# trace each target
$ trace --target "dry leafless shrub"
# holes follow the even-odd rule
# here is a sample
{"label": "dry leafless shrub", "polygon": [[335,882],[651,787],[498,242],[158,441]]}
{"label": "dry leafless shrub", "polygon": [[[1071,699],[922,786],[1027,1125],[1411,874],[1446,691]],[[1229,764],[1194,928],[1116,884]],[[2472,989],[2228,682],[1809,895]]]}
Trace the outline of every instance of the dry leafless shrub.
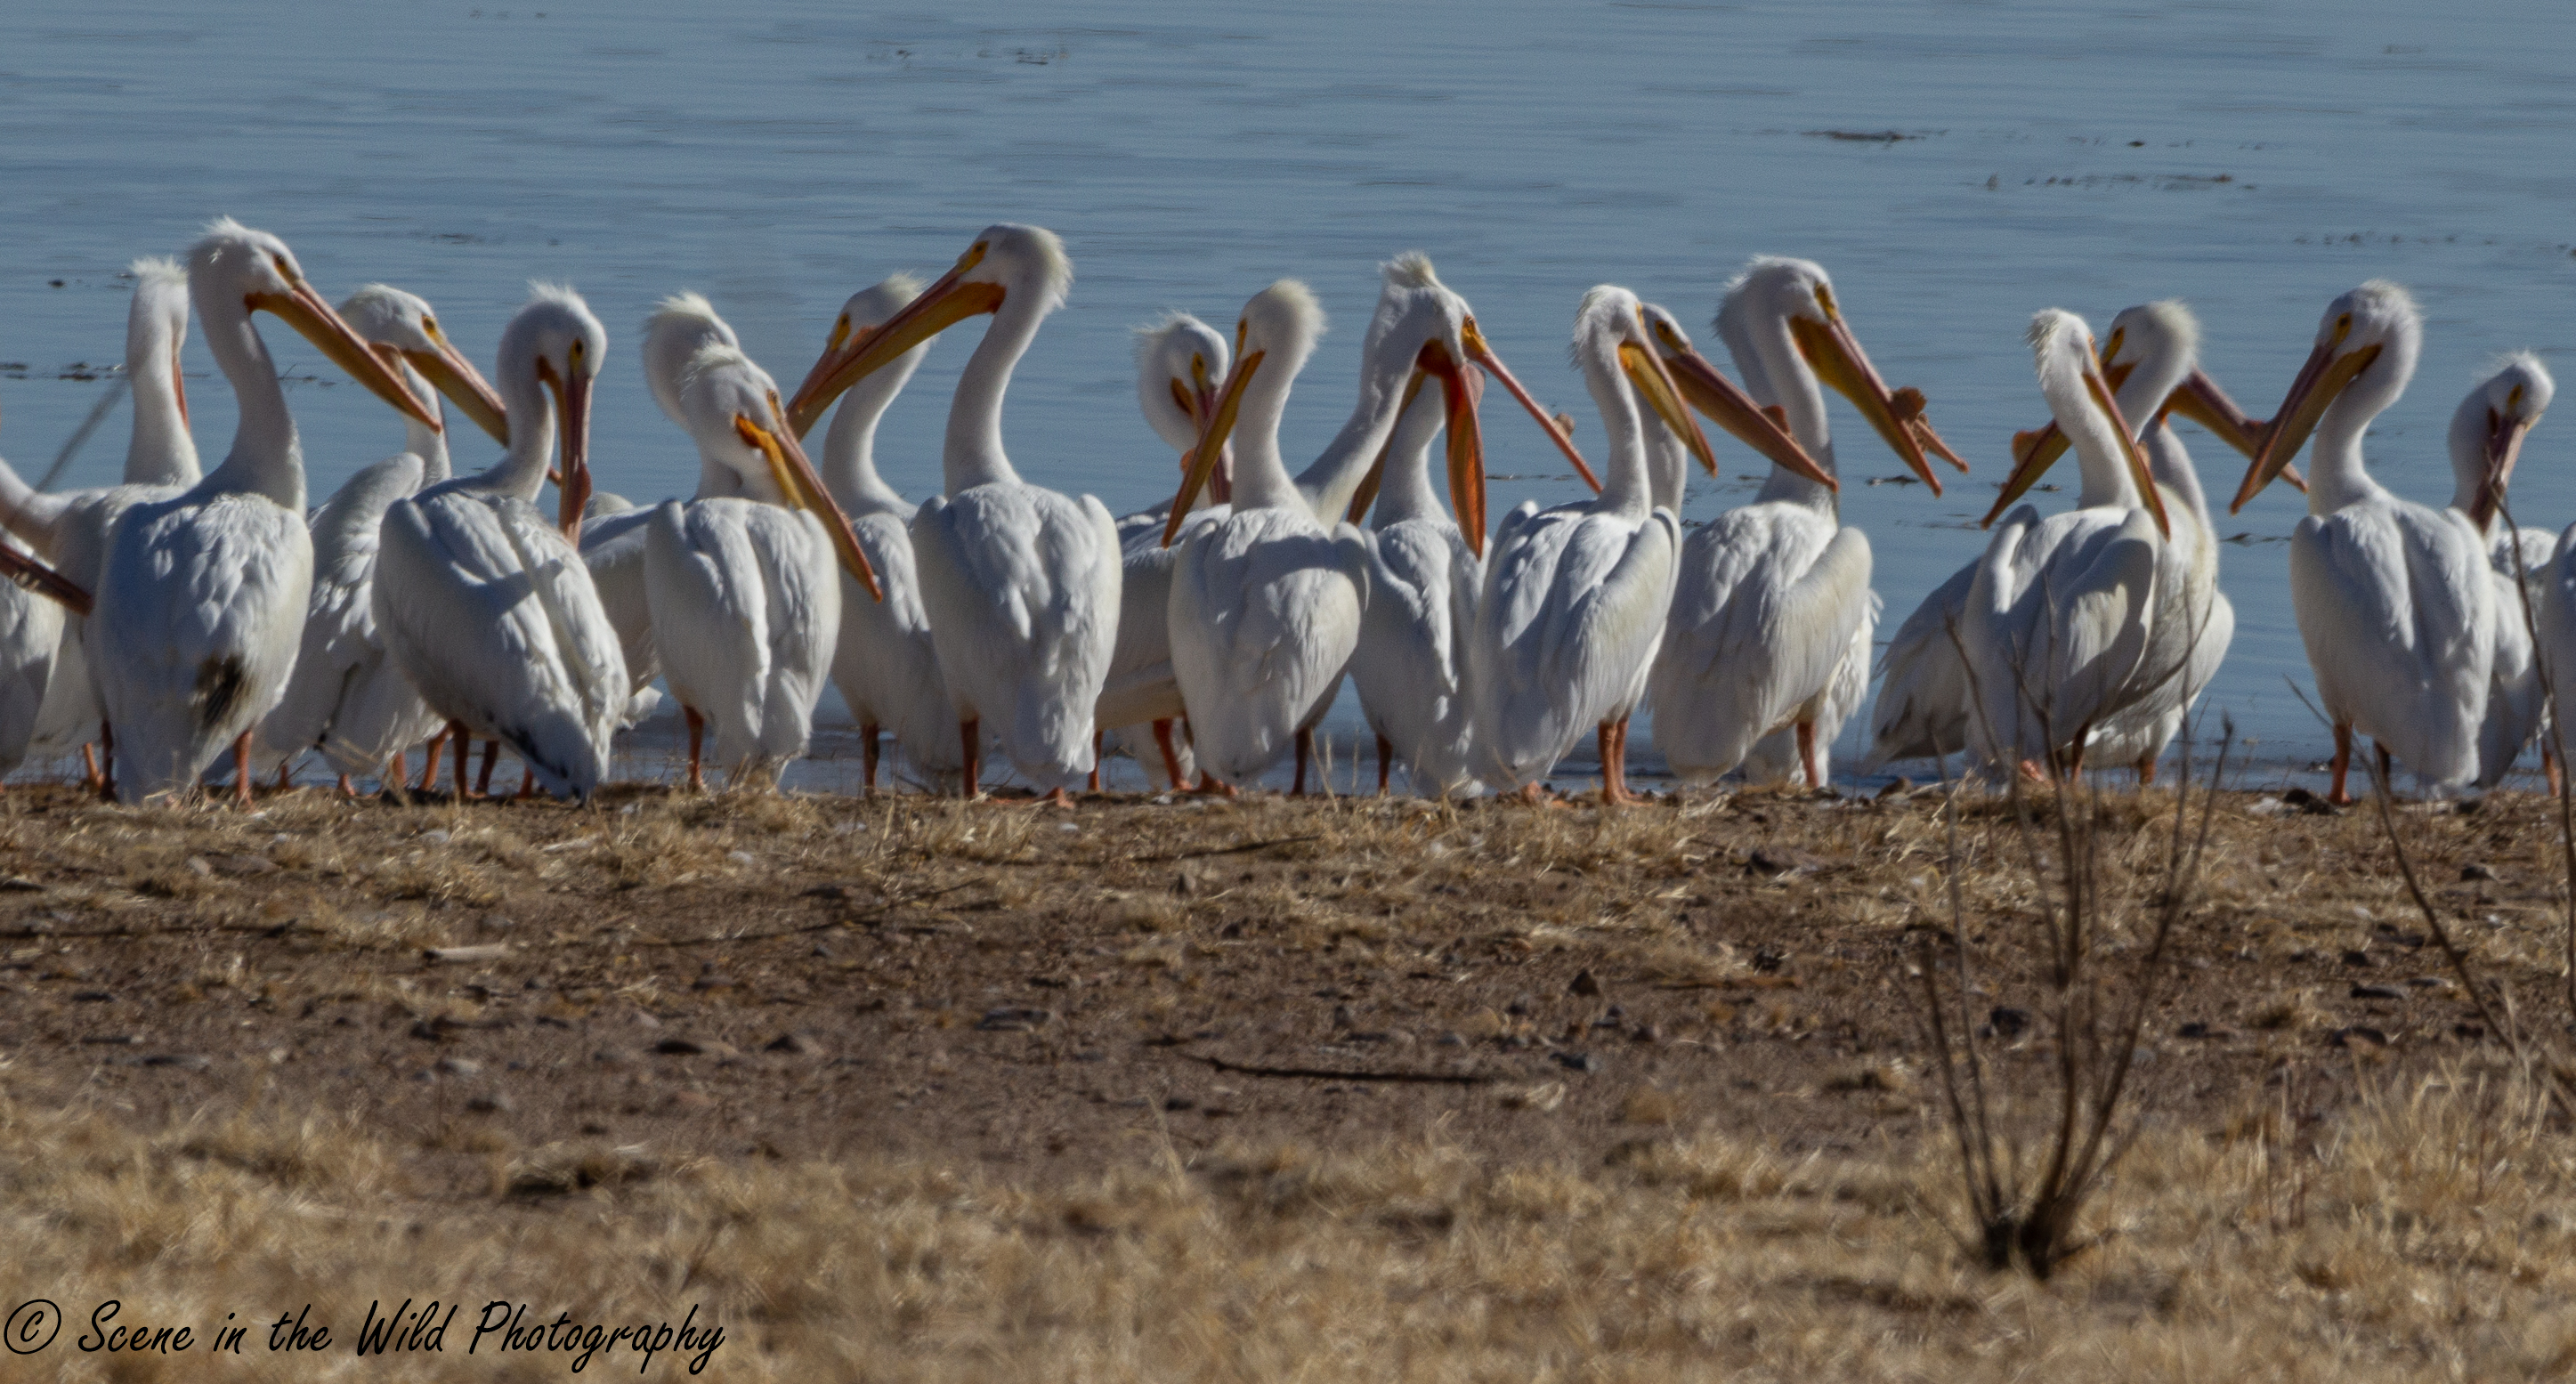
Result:
{"label": "dry leafless shrub", "polygon": [[[2191,736],[2186,726],[2179,780],[2154,892],[2136,905],[2144,917],[2144,943],[2124,966],[2110,959],[2128,924],[2118,874],[2136,874],[2113,859],[2148,807],[2136,801],[2112,803],[2061,764],[2052,790],[2036,803],[2013,765],[2004,765],[2003,829],[2017,838],[2034,897],[2026,910],[2009,910],[1989,932],[2034,949],[2042,960],[2043,994],[2027,1013],[1998,1005],[1984,1023],[1973,1012],[1972,997],[1980,995],[1961,880],[1967,861],[1959,843],[1960,783],[1947,780],[1949,928],[1918,940],[1915,967],[1941,1101],[1955,1145],[1967,1224],[1949,1226],[1963,1249],[1991,1271],[2019,1267],[2041,1281],[2097,1242],[2082,1228],[2086,1214],[2139,1128],[2138,1112],[2124,1108],[2147,1017],[2160,994],[2169,942],[2194,905],[2234,729],[2224,720],[2219,752],[2201,799],[2197,832],[2190,830]],[[2025,1101],[2004,1079],[2009,1069],[1986,1051],[1981,1034],[2041,1022],[2051,1068],[2046,1094],[2027,1103],[2047,1111],[2036,1146],[2019,1117]],[[2044,726],[2052,724],[2044,694],[2023,682],[2015,692]]]}

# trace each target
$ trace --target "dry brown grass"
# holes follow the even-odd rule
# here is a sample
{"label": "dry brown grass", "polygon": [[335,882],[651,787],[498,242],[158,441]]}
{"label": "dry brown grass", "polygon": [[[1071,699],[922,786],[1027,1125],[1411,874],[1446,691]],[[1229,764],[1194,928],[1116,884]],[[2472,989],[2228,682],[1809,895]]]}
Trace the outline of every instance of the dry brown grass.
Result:
{"label": "dry brown grass", "polygon": [[[1049,1189],[932,1163],[667,1163],[634,1148],[547,1148],[500,1161],[484,1202],[427,1208],[408,1192],[395,1151],[337,1121],[266,1107],[141,1134],[103,1114],[0,1106],[0,1184],[9,1188],[0,1298],[52,1297],[75,1318],[42,1363],[65,1379],[202,1379],[203,1358],[86,1357],[69,1348],[89,1304],[121,1298],[122,1321],[207,1323],[310,1304],[342,1341],[377,1296],[463,1300],[524,1299],[584,1321],[676,1320],[694,1305],[727,1328],[711,1377],[922,1379],[1452,1379],[2554,1378],[2576,1364],[2576,1159],[2510,1075],[2463,1065],[2403,1087],[2376,1088],[2333,1126],[2290,1134],[2257,1117],[2235,1138],[2159,1130],[2140,1143],[2110,1193],[2108,1242],[2046,1286],[1970,1269],[1933,1225],[1948,1176],[1886,1152],[1784,1161],[1752,1139],[1706,1130],[1631,1142],[1602,1167],[1490,1163],[1434,1141],[1335,1154],[1230,1144],[1193,1159],[1147,1142],[1124,1171]],[[443,1358],[366,1362],[366,1379],[557,1378],[566,1358],[466,1359],[459,1330]]]}
{"label": "dry brown grass", "polygon": [[[1947,918],[1943,830],[1928,801],[1857,805],[1751,793],[1616,814],[1345,802],[1096,807],[1073,815],[927,802],[618,793],[593,811],[340,804],[310,792],[266,800],[262,812],[110,808],[17,791],[0,801],[0,870],[40,888],[0,895],[4,996],[38,1033],[0,1066],[0,1307],[44,1295],[74,1317],[31,1379],[204,1379],[203,1356],[100,1358],[71,1348],[90,1304],[119,1297],[128,1323],[264,1321],[306,1301],[336,1328],[326,1363],[296,1370],[252,1347],[242,1378],[562,1379],[565,1356],[494,1363],[460,1354],[476,1309],[497,1297],[613,1323],[702,1312],[727,1327],[709,1377],[749,1379],[2483,1379],[2556,1377],[2576,1366],[2576,1145],[2492,1047],[2452,1036],[2463,1006],[2435,983],[2373,1018],[2346,990],[2435,971],[2366,816],[2273,815],[2248,794],[2225,800],[2177,1004],[2150,1033],[2166,1099],[2086,1225],[2101,1241],[2043,1285],[1978,1270],[1951,1241],[1956,1177],[1925,1119],[1925,1054],[1903,1049],[1904,993],[1884,985],[1910,934]],[[990,1067],[1001,1044],[1137,1047],[1206,1021],[1227,972],[1276,967],[1280,1010],[1323,1013],[1326,977],[1390,976],[1349,1025],[1411,1028],[1419,1046],[1348,1051],[1329,1065],[1487,1062],[1497,1076],[1458,1099],[1505,1122],[1470,1138],[1431,1117],[1391,1137],[1208,1122],[1140,1101],[1109,1154],[1079,1163],[721,1153],[629,1132],[530,1131],[456,1107],[408,1126],[336,1112],[289,1089],[304,1056],[270,1064],[299,1010],[346,1000],[426,1063],[455,1048],[402,1032],[504,1014],[522,973],[424,964],[419,949],[500,941],[545,989],[516,1012],[680,1031],[789,996],[874,958],[867,993],[903,1017],[858,1082],[923,1092]],[[2475,812],[2408,815],[2419,870],[2482,965],[2528,991],[2555,976],[2554,823],[2544,802],[2498,794]],[[185,1005],[264,1025],[248,1057],[218,1053],[223,1096],[168,1113],[82,1072],[71,991],[166,970]],[[371,1298],[465,1300],[444,1359],[354,1362],[345,1343]],[[1616,1001],[1660,1026],[1658,1072],[1579,1074],[1547,1060],[1568,1025]],[[1035,997],[1065,1011],[1034,1032],[973,1036],[979,1013],[1023,998],[952,986],[955,959],[990,955],[1066,982]],[[1976,807],[1960,882],[1972,921],[2034,906],[2001,816]],[[2114,875],[2146,877],[2173,821],[2170,796],[2140,795],[2103,826]],[[674,1057],[654,1100],[732,1100],[757,1067]],[[745,950],[655,947],[798,928],[764,994]],[[1028,1062],[1029,1102],[1100,1068]],[[693,990],[703,955],[744,974],[742,990]],[[759,1129],[778,1112],[727,1105],[710,1123]],[[2181,1018],[2227,1026],[2225,1039],[2176,1040]],[[2389,1044],[2331,1045],[2366,1017]],[[1595,1142],[1539,1135],[1585,1121]],[[1578,970],[1605,990],[1569,998]]]}

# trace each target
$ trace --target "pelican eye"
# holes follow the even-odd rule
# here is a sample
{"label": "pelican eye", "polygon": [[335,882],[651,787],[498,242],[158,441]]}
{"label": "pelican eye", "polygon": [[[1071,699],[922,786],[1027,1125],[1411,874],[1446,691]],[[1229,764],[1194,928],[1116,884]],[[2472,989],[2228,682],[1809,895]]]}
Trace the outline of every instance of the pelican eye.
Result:
{"label": "pelican eye", "polygon": [[425,333],[435,340],[439,334],[439,327],[434,316],[424,315],[420,322]]}
{"label": "pelican eye", "polygon": [[2508,409],[2517,413],[2522,405],[2524,386],[2518,384],[2513,387],[2508,396],[2507,405]]}
{"label": "pelican eye", "polygon": [[1814,285],[1814,295],[1819,308],[1825,313],[1829,320],[1838,320],[1838,309],[1829,285],[1822,283]]}

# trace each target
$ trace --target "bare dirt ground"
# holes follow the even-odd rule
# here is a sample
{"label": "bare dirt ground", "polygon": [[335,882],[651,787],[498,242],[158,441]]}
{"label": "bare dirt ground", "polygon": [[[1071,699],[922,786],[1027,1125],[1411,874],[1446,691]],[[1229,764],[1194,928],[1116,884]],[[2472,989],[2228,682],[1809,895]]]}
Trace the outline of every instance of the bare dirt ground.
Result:
{"label": "bare dirt ground", "polygon": [[[1950,1241],[1954,1181],[1908,965],[1949,922],[1943,797],[1688,796],[1621,812],[1399,802],[1092,800],[1073,813],[923,800],[609,792],[597,806],[343,802],[315,789],[264,798],[261,811],[114,808],[45,787],[0,797],[0,1216],[24,1254],[0,1270],[0,1291],[69,1308],[60,1354],[101,1298],[158,1321],[264,1317],[307,1300],[345,1325],[328,1360],[369,1377],[562,1378],[568,1356],[461,1357],[482,1302],[520,1297],[594,1321],[707,1309],[735,1331],[709,1363],[718,1377],[1817,1377],[2246,1377],[2542,1375],[2576,1361],[2576,1179],[2567,1138],[2503,1062],[2401,891],[2376,819],[2227,794],[2204,880],[2143,1042],[2144,1134],[2098,1215],[2104,1245],[2047,1286],[1983,1274]],[[2539,1013],[2565,1010],[2555,806],[2501,794],[2400,813],[2414,861],[2481,967]],[[1963,802],[1961,879],[1985,1018],[2014,1088],[2037,1096],[2047,1068],[2030,871],[1999,799]],[[346,1340],[370,1298],[468,1301],[443,1356],[352,1364]],[[2149,897],[2171,836],[2172,796],[2105,798],[2114,892]],[[185,1355],[8,1359],[102,1377],[204,1377]],[[2133,962],[2136,932],[2114,928],[2107,961]]]}

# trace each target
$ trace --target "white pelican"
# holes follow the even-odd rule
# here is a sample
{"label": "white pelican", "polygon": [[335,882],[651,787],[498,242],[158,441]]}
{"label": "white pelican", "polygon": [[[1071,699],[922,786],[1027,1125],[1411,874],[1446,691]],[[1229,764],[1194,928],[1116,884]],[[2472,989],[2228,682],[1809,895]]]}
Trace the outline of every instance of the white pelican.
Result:
{"label": "white pelican", "polygon": [[[873,601],[846,572],[842,577],[841,624],[831,674],[860,728],[866,789],[874,791],[879,767],[881,731],[891,731],[917,773],[932,786],[954,780],[964,764],[952,701],[941,676],[922,596],[909,528],[917,510],[881,479],[873,463],[873,440],[880,417],[915,372],[930,343],[928,338],[846,391],[825,435],[818,461],[824,485],[844,511],[884,595]],[[835,350],[876,330],[919,295],[922,284],[909,275],[897,274],[850,297],[835,323],[826,350]]]}
{"label": "white pelican", "polygon": [[[645,533],[653,509],[636,507],[620,496],[604,495],[585,508],[578,541],[604,611],[618,635],[632,690],[639,700],[630,723],[652,704],[642,698],[662,668],[651,615],[645,569]],[[646,382],[662,411],[685,432],[693,429],[680,397],[689,361],[708,346],[740,347],[737,337],[702,295],[683,291],[662,300],[644,326],[640,353]],[[727,467],[701,453],[697,498],[740,495],[743,487]]]}
{"label": "white pelican", "polygon": [[[1482,582],[1483,562],[1432,483],[1428,447],[1445,422],[1444,405],[1425,394],[1406,406],[1387,445],[1383,484],[1374,501],[1368,540],[1368,599],[1351,668],[1352,681],[1377,744],[1380,794],[1387,792],[1392,759],[1403,758],[1414,790],[1420,797],[1471,796],[1481,791],[1474,754],[1466,650]],[[1481,372],[1466,373],[1471,402],[1481,390]]]}
{"label": "white pelican", "polygon": [[[1122,558],[1121,609],[1117,643],[1094,719],[1105,732],[1126,732],[1139,725],[1149,726],[1157,763],[1146,763],[1149,780],[1159,779],[1158,787],[1187,788],[1195,779],[1195,756],[1185,737],[1176,737],[1174,723],[1184,712],[1173,668],[1168,613],[1173,569],[1179,550],[1162,542],[1170,514],[1167,502],[1118,519]],[[1173,313],[1151,327],[1137,330],[1139,404],[1151,428],[1178,453],[1185,475],[1198,435],[1213,412],[1217,388],[1230,371],[1231,353],[1222,335],[1187,313]],[[1205,503],[1191,511],[1184,532],[1229,513],[1233,459],[1221,458],[1205,489]],[[1141,746],[1130,750],[1142,762]]]}
{"label": "white pelican", "polygon": [[[198,455],[190,434],[181,360],[190,314],[186,270],[171,258],[145,258],[129,266],[136,283],[127,325],[126,372],[131,386],[133,415],[122,485],[48,494],[35,492],[0,464],[0,518],[38,557],[85,590],[96,588],[113,519],[140,498],[168,498],[200,480]],[[0,591],[0,601],[13,615],[11,669],[42,698],[23,751],[50,760],[81,749],[97,786],[106,782],[89,746],[101,736],[101,719],[83,644],[85,621],[50,601],[31,605],[25,591]],[[40,654],[42,625],[54,625],[59,637]],[[0,744],[19,739],[14,727],[0,735]]]}
{"label": "white pelican", "polygon": [[2406,289],[2377,279],[2335,299],[2321,321],[2312,354],[2293,384],[2233,504],[2240,510],[2315,433],[2306,518],[2293,531],[2290,559],[2293,605],[2336,745],[2329,798],[2344,803],[2353,733],[2371,736],[2384,768],[2392,752],[2433,791],[2453,791],[2474,779],[2493,670],[2496,590],[2485,540],[2465,515],[2401,500],[2365,472],[2361,442],[2368,424],[2402,393],[2418,363],[2421,315]]}
{"label": "white pelican", "polygon": [[[532,297],[504,329],[497,352],[497,387],[506,403],[511,442],[499,463],[387,507],[372,598],[373,618],[392,659],[456,737],[456,796],[467,797],[468,735],[506,742],[548,792],[586,802],[606,772],[611,741],[631,694],[621,648],[572,539],[590,487],[587,460],[589,400],[607,345],[605,332],[578,295],[564,287],[532,283]],[[555,448],[558,418],[562,427],[560,521],[551,525],[534,505]]]}
{"label": "white pelican", "polygon": [[1115,522],[1097,499],[1076,499],[1022,482],[1001,444],[1001,403],[1012,369],[1070,286],[1071,267],[1055,234],[1041,228],[1004,223],[985,229],[951,270],[876,331],[823,354],[797,394],[788,415],[799,430],[808,429],[837,394],[965,316],[990,312],[994,319],[963,371],[952,406],[943,453],[944,494],[922,504],[910,529],[933,641],[958,721],[966,797],[978,794],[982,723],[992,721],[1000,745],[1020,771],[1060,804],[1093,767],[1093,715],[1115,644],[1121,579]]}
{"label": "white pelican", "polygon": [[[1169,611],[1171,656],[1199,761],[1225,783],[1248,783],[1288,753],[1335,693],[1355,647],[1367,591],[1366,541],[1348,524],[1327,528],[1297,489],[1279,454],[1278,425],[1291,386],[1324,329],[1323,312],[1303,283],[1283,279],[1250,299],[1237,325],[1237,354],[1166,523],[1166,542],[1174,538],[1239,423],[1230,513],[1193,530],[1173,563]],[[1412,365],[1409,351],[1394,367],[1399,377]]]}
{"label": "white pelican", "polygon": [[1864,689],[1879,601],[1870,587],[1872,557],[1866,534],[1840,524],[1836,463],[1818,375],[1851,400],[1937,497],[1941,487],[1926,455],[1926,442],[1958,463],[1920,421],[1921,395],[1890,391],[1849,331],[1825,271],[1811,261],[1762,257],[1730,286],[1715,323],[1746,383],[1738,392],[1669,323],[1656,323],[1658,343],[1685,394],[1715,421],[1760,422],[1759,409],[1779,409],[1794,445],[1770,448],[1771,474],[1753,502],[1725,513],[1685,539],[1673,608],[1648,686],[1656,746],[1685,781],[1706,781],[1738,768],[1764,739],[1786,733],[1793,763],[1748,766],[1758,781],[1801,771],[1810,787],[1825,786],[1827,750]]}
{"label": "white pelican", "polygon": [[88,647],[105,721],[115,732],[116,791],[125,801],[191,787],[228,743],[234,750],[237,799],[249,802],[250,730],[280,700],[292,669],[313,572],[300,447],[272,359],[250,322],[253,310],[269,310],[304,334],[353,377],[406,413],[435,424],[403,382],[305,281],[284,241],[223,218],[191,249],[189,289],[210,348],[236,394],[240,419],[228,459],[200,483],[179,495],[131,504],[111,531]]}
{"label": "white pelican", "polygon": [[[2554,379],[2536,356],[2522,351],[2502,358],[2494,372],[2471,388],[2452,418],[2448,439],[2456,485],[2452,507],[2481,532],[2495,579],[2495,648],[2488,708],[2480,736],[2478,787],[2491,788],[2501,782],[2516,757],[2539,731],[2546,701],[2541,672],[2533,656],[2532,625],[2543,602],[2542,583],[2556,553],[2555,534],[2498,522],[2522,442],[2554,397]],[[2559,785],[2559,767],[2550,746],[2543,742],[2543,765],[2555,792]],[[2530,582],[2528,606],[2516,583]]]}
{"label": "white pelican", "polygon": [[1626,720],[1642,695],[1672,598],[1681,529],[1673,510],[1653,505],[1639,407],[1641,399],[1715,472],[1707,441],[1688,416],[1632,292],[1605,284],[1588,291],[1577,315],[1572,350],[1605,421],[1609,450],[1607,484],[1596,498],[1546,509],[1526,501],[1504,520],[1488,556],[1468,656],[1473,733],[1485,776],[1536,798],[1541,780],[1587,730],[1598,730],[1606,804],[1630,800],[1623,777]]}
{"label": "white pelican", "polygon": [[[1870,762],[1940,757],[1967,749],[1972,713],[1968,672],[1957,641],[1980,562],[1971,560],[1927,596],[1890,639],[1881,666],[1883,680],[1874,713]],[[2195,341],[2163,329],[2145,317],[2160,305],[2127,308],[2117,317],[2103,367],[2124,417],[2151,418],[2141,443],[2151,474],[2170,502],[2182,503],[2208,531],[2208,509],[2195,471],[2166,415],[2188,417],[2250,457],[2258,444],[2262,425],[2247,417],[2205,372],[2190,364],[2181,384],[2161,401],[2147,398],[2148,382],[2167,373],[2147,356]],[[2187,707],[2149,699],[2138,708],[2114,714],[2096,730],[2089,754],[2097,763],[2138,764],[2142,777],[2151,779],[2154,759],[2177,731]],[[1986,521],[1988,525],[2041,474],[2028,465],[2042,450],[2052,462],[2068,444],[2054,422],[2015,436],[2016,469]],[[2206,687],[2233,632],[2233,607],[2212,587],[2214,597],[2193,662],[2184,679],[2195,695]],[[2283,477],[2304,490],[2304,477],[2287,468]]]}
{"label": "white pelican", "polygon": [[[336,771],[345,794],[354,772],[387,772],[389,762],[445,727],[388,657],[373,622],[372,593],[382,516],[392,502],[448,480],[452,469],[443,431],[406,416],[406,451],[356,472],[310,519],[316,571],[295,667],[280,705],[258,724],[254,763],[286,774],[302,751],[318,748]],[[469,360],[446,339],[428,302],[388,285],[370,283],[341,303],[340,314],[398,370],[430,416],[440,417],[439,394],[449,395],[478,426],[505,443],[508,429],[502,403]],[[397,763],[386,776],[389,784],[402,777]]]}
{"label": "white pelican", "polygon": [[665,676],[684,711],[690,735],[689,787],[702,790],[701,749],[705,722],[715,722],[717,758],[736,779],[770,777],[809,748],[812,711],[831,669],[843,615],[836,557],[866,589],[853,597],[874,602],[881,594],[856,539],[789,427],[773,380],[736,347],[711,343],[698,349],[683,371],[678,397],[707,474],[729,473],[748,494],[664,502],[647,522],[645,568],[649,607]]}
{"label": "white pelican", "polygon": [[[2058,427],[2077,454],[2083,482],[2076,509],[2044,518],[2026,504],[2004,519],[1978,563],[1959,632],[1973,694],[1967,735],[1980,763],[2073,775],[2095,729],[2178,671],[2149,664],[2172,599],[2159,586],[2173,529],[2193,522],[2168,508],[2101,369],[2087,325],[2072,313],[2050,308],[2034,316],[2029,334],[2041,387]],[[2170,362],[2164,390],[2179,382],[2182,362]],[[2026,461],[2015,481],[2035,480],[2040,466]]]}
{"label": "white pelican", "polygon": [[[2174,528],[2157,550],[2156,605],[2133,699],[2095,725],[2080,754],[2098,764],[2134,766],[2142,783],[2152,783],[2157,760],[2223,662],[2234,632],[2234,608],[2218,587],[2216,542],[2204,491],[2187,453],[2166,419],[2169,410],[2184,410],[2250,456],[2259,443],[2260,430],[2197,367],[2198,323],[2183,302],[2168,300],[2125,308],[2116,318],[2100,361],[2121,418],[2144,420],[2137,442]],[[2066,450],[2065,434],[2054,424],[2016,438],[2017,466],[1985,520],[1989,526]]]}

